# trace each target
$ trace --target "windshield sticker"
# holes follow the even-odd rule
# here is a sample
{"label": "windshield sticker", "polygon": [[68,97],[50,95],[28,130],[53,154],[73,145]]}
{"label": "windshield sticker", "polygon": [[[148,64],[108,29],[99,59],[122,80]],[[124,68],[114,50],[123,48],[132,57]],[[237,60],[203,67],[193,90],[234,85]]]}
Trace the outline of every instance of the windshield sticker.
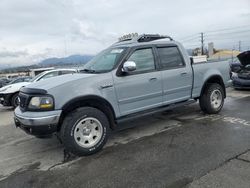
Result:
{"label": "windshield sticker", "polygon": [[113,53],[122,53],[123,51],[123,49],[114,49],[110,52]]}

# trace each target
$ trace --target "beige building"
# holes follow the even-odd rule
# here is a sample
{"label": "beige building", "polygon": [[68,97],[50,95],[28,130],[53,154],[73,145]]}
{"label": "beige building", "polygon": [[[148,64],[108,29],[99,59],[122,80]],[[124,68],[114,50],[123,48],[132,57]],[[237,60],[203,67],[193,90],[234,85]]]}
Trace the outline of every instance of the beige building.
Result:
{"label": "beige building", "polygon": [[238,57],[236,56],[241,53],[240,51],[232,50],[219,50],[219,51],[213,54],[210,58],[213,59],[226,59]]}

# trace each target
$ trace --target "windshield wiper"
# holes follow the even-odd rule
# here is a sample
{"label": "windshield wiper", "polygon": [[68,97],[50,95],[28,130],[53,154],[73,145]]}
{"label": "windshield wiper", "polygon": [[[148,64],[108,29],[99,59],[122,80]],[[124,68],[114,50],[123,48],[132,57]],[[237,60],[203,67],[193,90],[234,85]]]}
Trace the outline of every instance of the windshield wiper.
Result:
{"label": "windshield wiper", "polygon": [[81,72],[94,73],[96,73],[96,71],[91,69],[83,69],[79,71]]}

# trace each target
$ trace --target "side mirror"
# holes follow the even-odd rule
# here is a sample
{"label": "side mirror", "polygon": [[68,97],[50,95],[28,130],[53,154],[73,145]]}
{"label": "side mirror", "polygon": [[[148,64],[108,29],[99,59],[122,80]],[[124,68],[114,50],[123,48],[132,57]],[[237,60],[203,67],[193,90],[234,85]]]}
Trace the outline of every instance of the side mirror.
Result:
{"label": "side mirror", "polygon": [[194,64],[194,60],[193,57],[190,57],[190,62],[192,66]]}
{"label": "side mirror", "polygon": [[126,61],[123,65],[122,72],[128,73],[129,72],[137,70],[136,69],[136,63],[133,61]]}

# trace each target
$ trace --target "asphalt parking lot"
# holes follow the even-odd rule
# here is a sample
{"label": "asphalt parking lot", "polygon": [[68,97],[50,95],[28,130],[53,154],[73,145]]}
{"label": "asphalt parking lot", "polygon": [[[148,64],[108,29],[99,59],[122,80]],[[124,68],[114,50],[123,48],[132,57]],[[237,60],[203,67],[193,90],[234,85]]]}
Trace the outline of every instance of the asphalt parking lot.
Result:
{"label": "asphalt parking lot", "polygon": [[122,124],[118,130],[112,133],[106,147],[100,152],[91,156],[79,158],[65,155],[62,147],[56,137],[48,139],[38,139],[28,135],[14,127],[13,116],[13,109],[0,107],[0,187],[26,187],[144,187],[250,187],[250,118],[249,114],[250,96],[250,91],[241,91],[228,89],[228,97],[225,102],[224,108],[219,115],[205,115],[200,111],[198,103],[133,121]]}

